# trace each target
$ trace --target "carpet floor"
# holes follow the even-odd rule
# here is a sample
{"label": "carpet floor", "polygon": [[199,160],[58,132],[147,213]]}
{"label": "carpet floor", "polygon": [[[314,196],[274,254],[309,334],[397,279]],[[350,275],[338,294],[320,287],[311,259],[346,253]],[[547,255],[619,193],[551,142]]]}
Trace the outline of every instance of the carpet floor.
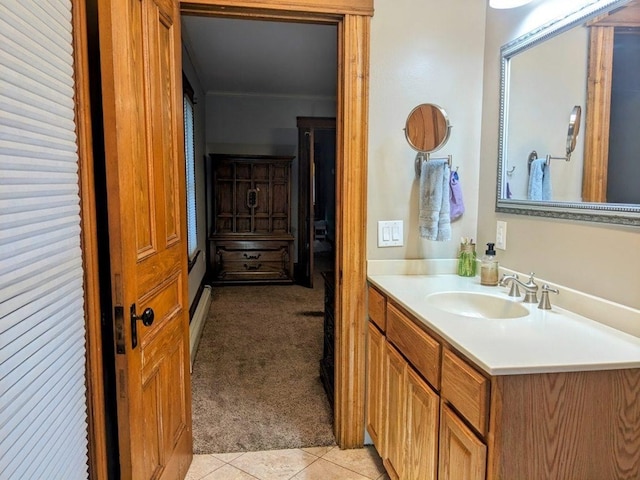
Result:
{"label": "carpet floor", "polygon": [[323,283],[319,277],[314,280],[315,289],[310,289],[296,285],[276,286],[232,286],[214,287],[212,304],[203,331],[192,372],[192,393],[194,454],[282,449],[334,445],[335,440],[332,430],[333,415],[319,377],[319,361],[322,356],[323,328]]}

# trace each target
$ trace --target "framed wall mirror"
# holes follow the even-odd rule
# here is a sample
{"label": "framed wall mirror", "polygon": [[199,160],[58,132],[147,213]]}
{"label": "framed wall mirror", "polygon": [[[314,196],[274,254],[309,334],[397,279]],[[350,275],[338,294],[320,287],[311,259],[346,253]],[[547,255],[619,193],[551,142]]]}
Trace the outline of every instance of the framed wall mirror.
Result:
{"label": "framed wall mirror", "polygon": [[[640,137],[637,133],[640,120],[640,0],[601,0],[589,3],[566,16],[551,22],[501,47],[501,82],[499,148],[496,211],[500,212],[640,226]],[[541,175],[531,176],[531,158],[544,159]],[[548,194],[542,198],[534,195],[537,181],[543,181]],[[577,111],[582,116],[577,129],[571,127]],[[573,140],[568,144],[567,127]]]}

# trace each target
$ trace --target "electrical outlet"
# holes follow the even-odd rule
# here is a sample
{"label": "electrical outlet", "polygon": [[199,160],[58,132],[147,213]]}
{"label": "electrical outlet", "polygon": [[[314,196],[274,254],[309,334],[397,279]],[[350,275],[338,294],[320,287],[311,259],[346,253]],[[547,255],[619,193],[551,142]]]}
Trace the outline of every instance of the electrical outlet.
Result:
{"label": "electrical outlet", "polygon": [[394,221],[378,221],[378,247],[403,246],[403,221],[399,220]]}
{"label": "electrical outlet", "polygon": [[496,232],[495,244],[495,248],[502,250],[506,250],[507,240],[507,223],[504,221],[497,221]]}

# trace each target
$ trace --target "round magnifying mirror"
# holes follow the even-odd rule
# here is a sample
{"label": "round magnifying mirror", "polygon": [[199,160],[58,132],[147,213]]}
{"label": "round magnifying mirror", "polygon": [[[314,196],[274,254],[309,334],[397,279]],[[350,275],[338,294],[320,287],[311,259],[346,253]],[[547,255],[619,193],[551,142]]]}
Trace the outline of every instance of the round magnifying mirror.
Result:
{"label": "round magnifying mirror", "polygon": [[443,146],[447,141],[449,137],[451,128],[448,117],[443,108],[433,104],[421,104],[414,108],[410,113],[407,119],[405,127],[405,135],[410,146],[415,150],[426,153],[435,151]]}
{"label": "round magnifying mirror", "polygon": [[574,150],[576,146],[576,142],[578,134],[580,129],[581,113],[581,107],[576,105],[573,109],[570,116],[567,138],[566,149],[567,158],[569,157]]}

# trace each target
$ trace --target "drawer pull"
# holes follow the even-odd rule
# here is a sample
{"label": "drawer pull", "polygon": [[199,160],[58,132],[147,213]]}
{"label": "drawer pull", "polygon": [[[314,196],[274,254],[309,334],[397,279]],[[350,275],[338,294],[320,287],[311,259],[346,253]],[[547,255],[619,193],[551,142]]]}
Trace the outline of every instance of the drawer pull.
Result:
{"label": "drawer pull", "polygon": [[244,264],[244,268],[248,271],[254,271],[259,270],[262,266],[262,264],[258,263],[259,264],[254,264],[248,265],[250,264]]}
{"label": "drawer pull", "polygon": [[244,252],[244,257],[247,259],[256,260],[260,258],[261,256],[261,254],[259,253],[256,255],[252,255],[245,253]]}

